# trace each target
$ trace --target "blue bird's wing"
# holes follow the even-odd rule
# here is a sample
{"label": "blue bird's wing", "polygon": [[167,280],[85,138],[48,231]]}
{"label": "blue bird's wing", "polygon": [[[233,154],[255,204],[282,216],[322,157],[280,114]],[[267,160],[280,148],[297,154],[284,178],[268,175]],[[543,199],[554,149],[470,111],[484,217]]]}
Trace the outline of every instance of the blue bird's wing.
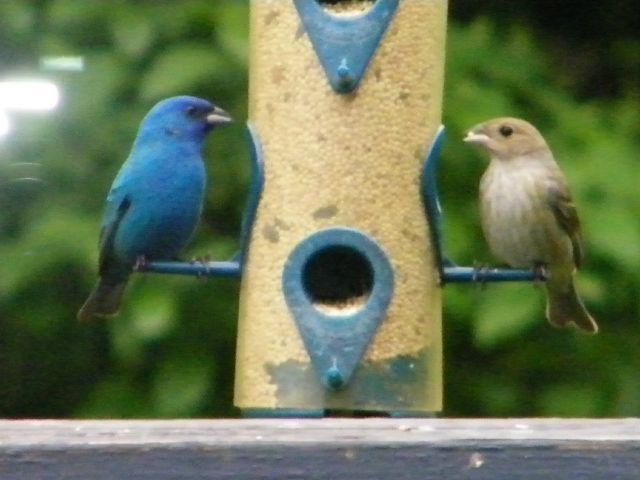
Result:
{"label": "blue bird's wing", "polygon": [[115,237],[122,220],[131,206],[131,199],[125,194],[121,185],[114,185],[108,195],[105,211],[99,238],[99,271],[101,275],[105,274],[108,270],[113,260],[113,246]]}

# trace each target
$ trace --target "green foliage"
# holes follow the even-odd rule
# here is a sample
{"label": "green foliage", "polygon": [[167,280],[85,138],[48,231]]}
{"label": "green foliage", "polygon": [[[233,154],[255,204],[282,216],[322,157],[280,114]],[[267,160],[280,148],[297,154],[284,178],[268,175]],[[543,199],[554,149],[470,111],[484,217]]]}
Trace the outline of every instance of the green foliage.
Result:
{"label": "green foliage", "polygon": [[[233,416],[232,398],[238,287],[233,281],[141,276],[132,280],[121,316],[110,321],[79,326],[74,316],[95,279],[97,233],[105,193],[126,155],[141,117],[157,99],[181,93],[211,97],[240,122],[219,131],[206,153],[211,181],[203,223],[184,258],[207,254],[222,260],[234,254],[248,175],[248,154],[242,125],[247,109],[248,3],[234,0],[157,2],[117,0],[109,4],[72,0],[17,1],[0,3],[0,35],[3,75],[33,71],[40,55],[83,55],[87,71],[53,75],[63,88],[63,106],[51,116],[14,116],[15,133],[0,145],[0,311],[0,416],[126,417]],[[544,132],[570,181],[583,219],[588,257],[578,283],[586,303],[600,321],[602,333],[592,339],[570,331],[555,331],[544,320],[543,291],[530,285],[448,286],[445,290],[445,345],[446,415],[639,415],[640,407],[638,332],[640,277],[640,196],[637,191],[640,131],[636,85],[622,77],[619,96],[581,101],[566,86],[571,75],[526,27],[498,28],[495,21],[475,19],[463,27],[452,21],[449,32],[444,117],[448,132],[440,181],[446,218],[446,253],[460,263],[492,262],[480,233],[475,193],[486,159],[460,141],[466,128],[490,117],[507,114],[528,118]],[[621,58],[634,52],[618,45]],[[37,177],[40,181],[18,181],[23,176]]]}

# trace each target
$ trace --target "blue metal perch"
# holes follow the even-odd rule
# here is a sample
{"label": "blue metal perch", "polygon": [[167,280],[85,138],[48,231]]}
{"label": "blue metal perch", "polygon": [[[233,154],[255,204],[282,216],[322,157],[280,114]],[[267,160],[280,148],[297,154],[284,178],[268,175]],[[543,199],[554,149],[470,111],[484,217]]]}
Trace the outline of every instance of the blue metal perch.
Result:
{"label": "blue metal perch", "polygon": [[537,281],[544,281],[544,277],[532,269],[514,269],[463,267],[455,265],[445,266],[443,270],[443,283],[466,283],[477,282],[481,283],[490,282],[514,282]]}
{"label": "blue metal perch", "polygon": [[151,262],[138,271],[147,273],[151,273],[195,276],[204,277],[240,278],[242,270],[240,262],[232,260],[230,261],[218,261],[206,262],[198,261],[188,262],[166,261]]}

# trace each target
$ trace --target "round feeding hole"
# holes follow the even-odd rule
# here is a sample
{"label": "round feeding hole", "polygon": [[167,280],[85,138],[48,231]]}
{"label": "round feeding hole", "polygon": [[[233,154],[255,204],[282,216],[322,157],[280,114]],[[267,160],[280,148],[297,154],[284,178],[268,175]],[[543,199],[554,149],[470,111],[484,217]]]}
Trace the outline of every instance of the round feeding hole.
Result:
{"label": "round feeding hole", "polygon": [[364,14],[374,5],[375,0],[314,0],[318,3],[328,12],[340,16],[352,16]]}
{"label": "round feeding hole", "polygon": [[367,257],[357,250],[346,246],[331,246],[322,249],[312,255],[305,264],[302,272],[304,289],[308,297],[316,309],[328,315],[348,315],[356,312],[365,305],[371,293],[374,282],[374,272],[371,264]]}

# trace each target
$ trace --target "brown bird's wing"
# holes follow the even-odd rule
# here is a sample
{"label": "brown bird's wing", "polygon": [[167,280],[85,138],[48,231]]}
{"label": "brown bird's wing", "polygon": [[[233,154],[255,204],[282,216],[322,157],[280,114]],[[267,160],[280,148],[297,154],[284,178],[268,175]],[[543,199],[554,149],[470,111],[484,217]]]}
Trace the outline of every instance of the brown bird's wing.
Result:
{"label": "brown bird's wing", "polygon": [[547,189],[548,203],[560,228],[566,232],[571,241],[575,266],[579,269],[583,261],[583,252],[580,223],[575,205],[572,200],[568,189],[566,185],[555,182]]}

